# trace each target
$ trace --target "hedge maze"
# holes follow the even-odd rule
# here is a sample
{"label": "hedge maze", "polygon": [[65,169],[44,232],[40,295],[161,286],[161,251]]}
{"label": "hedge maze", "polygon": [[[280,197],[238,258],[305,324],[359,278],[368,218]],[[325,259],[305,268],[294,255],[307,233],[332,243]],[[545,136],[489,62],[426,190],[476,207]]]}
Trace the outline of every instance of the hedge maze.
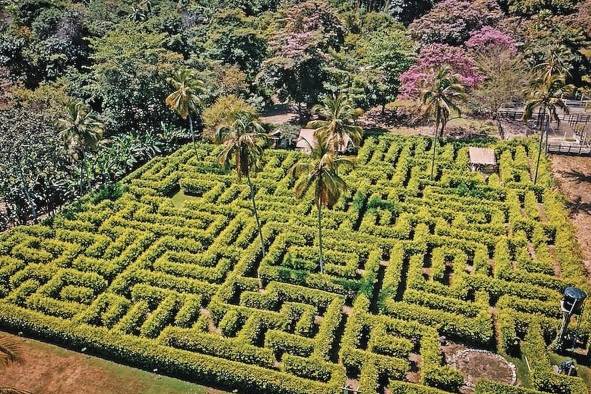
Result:
{"label": "hedge maze", "polygon": [[[267,252],[263,258],[248,198],[248,187],[216,164],[217,147],[208,145],[188,146],[169,157],[156,159],[127,177],[125,194],[115,201],[87,202],[79,212],[59,218],[50,226],[21,227],[0,236],[0,323],[3,328],[25,332],[122,362],[189,379],[250,392],[281,393],[339,393],[347,383],[363,393],[436,393],[457,391],[465,382],[461,373],[445,363],[440,337],[474,348],[528,359],[530,390],[483,380],[476,388],[477,393],[588,393],[582,379],[554,373],[547,348],[559,329],[561,291],[568,285],[587,286],[577,247],[561,198],[552,188],[546,162],[542,163],[541,182],[534,187],[529,173],[538,148],[530,141],[495,143],[500,172],[487,177],[468,170],[468,146],[451,142],[440,147],[435,180],[430,182],[429,139],[385,136],[368,138],[358,153],[357,166],[344,177],[352,188],[325,217],[326,273],[318,270],[315,208],[311,199],[295,200],[288,168],[306,157],[290,151],[268,151],[264,168],[255,181]],[[577,333],[583,348],[589,348],[590,306],[582,317],[570,325],[569,334]],[[188,196],[182,205],[170,198],[180,191]]]}

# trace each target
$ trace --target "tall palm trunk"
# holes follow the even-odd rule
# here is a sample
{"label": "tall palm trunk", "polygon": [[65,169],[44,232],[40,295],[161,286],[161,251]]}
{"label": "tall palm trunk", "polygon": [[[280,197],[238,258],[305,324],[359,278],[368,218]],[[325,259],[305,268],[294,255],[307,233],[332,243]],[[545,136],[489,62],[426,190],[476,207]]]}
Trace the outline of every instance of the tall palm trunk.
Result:
{"label": "tall palm trunk", "polygon": [[318,197],[317,202],[317,206],[318,212],[317,216],[318,224],[318,229],[319,251],[319,256],[320,272],[324,274],[324,267],[323,250],[322,229],[322,203],[321,205],[320,200]]}
{"label": "tall palm trunk", "polygon": [[84,193],[84,170],[85,160],[85,156],[84,152],[82,152],[81,157],[79,171],[79,193],[81,197]]}
{"label": "tall palm trunk", "polygon": [[253,211],[255,218],[259,234],[261,244],[263,258],[265,255],[265,245],[259,218],[258,213],[257,206],[256,208],[255,190],[249,174],[247,174],[247,180],[250,190],[250,196],[253,208]]}
{"label": "tall palm trunk", "polygon": [[[547,127],[545,135],[545,139],[544,148],[547,153],[548,150],[548,144],[549,134],[549,130],[551,126],[551,120],[552,118],[550,113],[548,113],[548,122],[546,126]],[[560,121],[561,120],[557,119],[557,126],[556,130],[559,130],[560,126]]]}
{"label": "tall palm trunk", "polygon": [[546,111],[546,107],[544,104],[541,112],[542,116],[540,119],[540,136],[538,154],[535,171],[534,178],[534,185],[536,185],[538,176],[540,162],[544,136],[545,129]]}
{"label": "tall palm trunk", "polygon": [[196,149],[195,141],[195,137],[194,132],[192,118],[190,114],[189,113],[188,118],[189,124],[191,137],[192,141],[193,148]]}
{"label": "tall palm trunk", "polygon": [[438,138],[440,122],[440,118],[439,111],[437,114],[435,131],[434,135],[433,148],[432,162],[431,171],[431,180],[435,179],[434,178],[434,172],[436,156],[437,146],[438,142]]}

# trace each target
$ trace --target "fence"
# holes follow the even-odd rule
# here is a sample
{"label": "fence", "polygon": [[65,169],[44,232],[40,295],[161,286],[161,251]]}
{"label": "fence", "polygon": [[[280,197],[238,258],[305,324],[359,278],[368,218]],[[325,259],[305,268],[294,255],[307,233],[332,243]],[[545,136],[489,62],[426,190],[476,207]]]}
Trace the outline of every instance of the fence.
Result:
{"label": "fence", "polygon": [[[591,114],[579,113],[575,114],[561,114],[558,116],[559,120],[567,122],[572,126],[582,123],[586,124],[591,122]],[[503,109],[498,112],[499,116],[506,119],[517,120],[522,120],[524,115],[524,110]],[[542,115],[538,113],[534,113],[530,119],[538,123]],[[548,118],[547,113],[544,117],[547,122]]]}
{"label": "fence", "polygon": [[570,107],[577,108],[581,108],[590,107],[591,105],[591,100],[574,100],[566,99],[568,100],[564,100],[565,104]]}
{"label": "fence", "polygon": [[575,145],[571,144],[553,143],[549,143],[546,148],[548,153],[563,154],[575,155],[586,156],[591,156],[591,146],[579,144]]}

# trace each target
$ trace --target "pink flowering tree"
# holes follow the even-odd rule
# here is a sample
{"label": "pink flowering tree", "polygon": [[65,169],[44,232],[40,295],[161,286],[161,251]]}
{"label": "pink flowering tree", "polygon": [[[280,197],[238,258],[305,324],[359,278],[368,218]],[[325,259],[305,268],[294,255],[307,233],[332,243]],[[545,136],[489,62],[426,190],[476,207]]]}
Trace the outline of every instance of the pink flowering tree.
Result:
{"label": "pink flowering tree", "polygon": [[271,57],[264,62],[257,76],[257,82],[261,85],[274,89],[278,97],[282,100],[287,100],[297,105],[301,121],[306,114],[303,110],[311,108],[325,91],[324,84],[329,78],[328,70],[329,52],[340,48],[344,40],[344,29],[337,15],[327,2],[320,0],[308,0],[283,9],[281,19],[285,24],[275,32],[270,41]]}
{"label": "pink flowering tree", "polygon": [[517,51],[517,43],[511,36],[493,27],[486,26],[479,30],[471,33],[470,38],[466,41],[465,46],[471,50],[480,51],[484,51],[497,48],[504,49],[516,55]]}
{"label": "pink flowering tree", "polygon": [[417,62],[400,76],[401,88],[401,98],[406,99],[413,99],[419,96],[421,88],[433,82],[433,80],[436,70],[443,66],[448,66],[453,73],[457,75],[459,83],[468,88],[474,88],[483,80],[474,61],[462,47],[454,47],[444,44],[432,44],[426,46],[421,49]]}
{"label": "pink flowering tree", "polygon": [[425,44],[436,43],[444,43],[452,45],[460,45],[469,38],[471,32],[478,30],[487,25],[493,25],[504,16],[497,2],[493,0],[444,0],[436,3],[430,12],[412,22],[409,27],[413,38]]}
{"label": "pink flowering tree", "polygon": [[523,91],[531,77],[526,62],[518,51],[516,42],[511,36],[499,30],[487,26],[471,34],[470,39],[466,41],[465,45],[478,68],[483,80],[470,96],[470,105],[475,112],[485,115],[494,120],[500,137],[504,140],[505,134],[502,122],[499,116],[499,110],[504,106],[523,101]]}

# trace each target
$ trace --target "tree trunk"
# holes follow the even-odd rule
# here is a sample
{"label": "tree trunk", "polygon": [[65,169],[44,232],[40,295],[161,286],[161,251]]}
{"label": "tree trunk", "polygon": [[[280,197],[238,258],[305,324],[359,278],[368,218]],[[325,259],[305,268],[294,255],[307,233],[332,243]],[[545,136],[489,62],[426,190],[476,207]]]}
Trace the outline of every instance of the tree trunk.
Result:
{"label": "tree trunk", "polygon": [[536,165],[534,177],[534,185],[536,185],[538,176],[540,162],[543,143],[544,138],[545,124],[545,105],[542,112],[541,110],[542,116],[540,119],[540,135],[538,155]]}
{"label": "tree trunk", "polygon": [[501,140],[505,140],[505,132],[503,127],[502,124],[501,120],[497,118],[496,120],[498,132],[501,139]]}
{"label": "tree trunk", "polygon": [[504,140],[506,136],[505,135],[504,128],[503,128],[501,120],[497,112],[493,115],[493,119],[495,120],[500,139],[503,140]]}
{"label": "tree trunk", "polygon": [[439,118],[439,114],[437,114],[436,124],[433,143],[432,167],[431,170],[431,180],[434,180],[434,172],[436,156],[436,152],[438,140],[438,133],[440,120]]}
{"label": "tree trunk", "polygon": [[193,148],[196,149],[195,141],[195,137],[193,128],[193,124],[191,115],[189,115],[188,118],[190,131],[192,142]]}
{"label": "tree trunk", "polygon": [[259,234],[261,244],[263,258],[265,255],[265,245],[261,227],[257,209],[256,205],[254,185],[253,184],[250,177],[250,174],[247,174],[247,179],[250,190],[250,196],[253,208],[253,211],[255,218]]}
{"label": "tree trunk", "polygon": [[318,213],[317,217],[318,221],[318,229],[319,249],[319,253],[320,261],[319,259],[320,269],[320,273],[324,273],[323,249],[322,234],[322,206],[318,198],[317,203]]}
{"label": "tree trunk", "polygon": [[84,174],[83,176],[84,168],[85,156],[83,152],[82,155],[80,162],[79,175],[79,192],[80,196],[82,196],[84,192]]}
{"label": "tree trunk", "polygon": [[[548,150],[548,143],[549,133],[549,129],[551,126],[551,121],[550,114],[548,114],[548,122],[546,126],[545,127],[545,142],[544,149],[546,153]],[[560,121],[558,121],[557,127],[557,131],[559,129],[560,125]]]}

